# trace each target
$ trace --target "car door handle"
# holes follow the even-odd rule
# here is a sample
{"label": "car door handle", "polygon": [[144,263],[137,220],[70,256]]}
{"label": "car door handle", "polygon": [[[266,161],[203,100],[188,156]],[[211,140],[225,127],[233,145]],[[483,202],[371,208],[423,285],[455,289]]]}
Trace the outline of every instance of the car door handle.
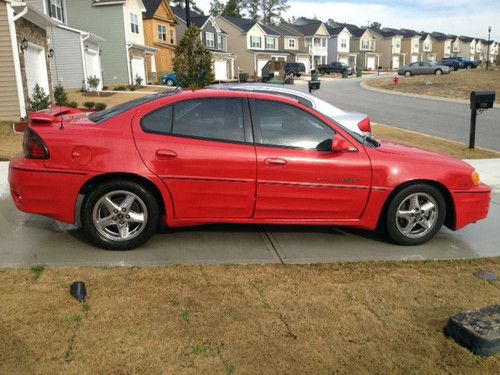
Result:
{"label": "car door handle", "polygon": [[155,155],[158,160],[164,160],[175,159],[177,156],[176,152],[169,150],[159,149],[161,150],[157,150]]}
{"label": "car door handle", "polygon": [[263,161],[266,165],[285,166],[287,163],[288,162],[284,159],[278,158],[267,158]]}

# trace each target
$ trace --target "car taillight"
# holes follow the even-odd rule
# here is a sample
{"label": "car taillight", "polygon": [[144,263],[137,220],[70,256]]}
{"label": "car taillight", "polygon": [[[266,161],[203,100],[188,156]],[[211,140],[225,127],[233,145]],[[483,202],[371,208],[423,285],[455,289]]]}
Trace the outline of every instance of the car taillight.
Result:
{"label": "car taillight", "polygon": [[49,152],[47,147],[40,137],[34,131],[29,128],[27,128],[24,134],[23,147],[24,157],[28,159],[49,159]]}
{"label": "car taillight", "polygon": [[371,122],[369,117],[367,117],[358,123],[358,127],[362,132],[367,133],[371,133]]}

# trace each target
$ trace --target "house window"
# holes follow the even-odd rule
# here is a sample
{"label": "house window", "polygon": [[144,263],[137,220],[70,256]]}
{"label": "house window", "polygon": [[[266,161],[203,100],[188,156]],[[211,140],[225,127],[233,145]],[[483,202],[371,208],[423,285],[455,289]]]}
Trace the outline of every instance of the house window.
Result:
{"label": "house window", "polygon": [[174,30],[171,29],[169,32],[170,36],[170,44],[174,44],[175,39],[174,38]]}
{"label": "house window", "polygon": [[398,38],[395,43],[395,46],[398,50],[400,47],[400,41]]}
{"label": "house window", "polygon": [[251,36],[250,39],[250,44],[251,48],[261,48],[261,37]]}
{"label": "house window", "polygon": [[64,17],[62,4],[62,0],[48,0],[48,4],[49,14],[51,17],[56,19],[62,22],[64,22]]}
{"label": "house window", "polygon": [[158,25],[158,38],[161,42],[162,41],[166,42],[167,38],[166,30],[166,26],[162,25]]}
{"label": "house window", "polygon": [[206,39],[206,45],[209,47],[214,47],[215,45],[214,33],[212,32],[207,32],[205,33]]}
{"label": "house window", "polygon": [[342,40],[341,38],[341,48],[347,48],[347,41],[344,37]]}
{"label": "house window", "polygon": [[266,49],[275,49],[275,38],[273,37],[266,37],[265,39],[266,45]]}
{"label": "house window", "polygon": [[296,39],[291,38],[289,39],[288,40],[288,47],[292,49],[296,48]]}
{"label": "house window", "polygon": [[327,39],[323,38],[321,40],[321,45],[322,47],[326,47],[326,40]]}
{"label": "house window", "polygon": [[369,50],[370,48],[370,42],[366,40],[362,40],[362,49],[365,50]]}
{"label": "house window", "polygon": [[133,13],[130,13],[131,32],[137,34],[139,34],[139,24],[138,15]]}
{"label": "house window", "polygon": [[218,49],[221,50],[223,49],[223,45],[222,36],[223,35],[219,34],[217,36]]}

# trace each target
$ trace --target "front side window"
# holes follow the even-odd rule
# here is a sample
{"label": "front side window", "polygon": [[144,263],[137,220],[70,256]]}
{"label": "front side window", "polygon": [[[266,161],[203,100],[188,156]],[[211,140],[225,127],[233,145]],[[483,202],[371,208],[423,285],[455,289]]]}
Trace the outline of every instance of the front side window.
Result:
{"label": "front side window", "polygon": [[207,32],[205,33],[206,39],[206,45],[209,47],[214,47],[215,45],[214,33],[212,32]]}
{"label": "front side window", "polygon": [[167,38],[166,30],[166,26],[162,25],[158,25],[158,39],[161,41],[166,42]]}
{"label": "front side window", "polygon": [[138,15],[133,13],[130,13],[130,18],[131,32],[137,34],[139,34],[139,24]]}
{"label": "front side window", "polygon": [[275,49],[275,38],[273,37],[266,37],[265,39],[266,45],[266,49]]}
{"label": "front side window", "polygon": [[219,34],[217,36],[217,46],[218,44],[217,48],[220,50],[224,49],[223,48],[223,45],[222,36],[223,35]]}
{"label": "front side window", "polygon": [[322,47],[326,47],[326,40],[327,39],[323,38],[321,40],[321,45]]}
{"label": "front side window", "polygon": [[366,40],[363,40],[362,43],[362,49],[366,50],[370,48],[370,42]]}
{"label": "front side window", "polygon": [[282,103],[269,101],[255,100],[255,106],[260,125],[261,136],[263,145],[317,150],[319,145],[329,141],[333,138],[334,130],[310,114],[294,106]]}
{"label": "front side window", "polygon": [[181,136],[237,142],[244,142],[245,138],[243,122],[243,113],[241,99],[216,99],[202,99],[179,102],[175,103],[172,134]]}
{"label": "front side window", "polygon": [[250,37],[250,44],[251,48],[261,48],[261,37],[251,36]]}
{"label": "front side window", "polygon": [[64,22],[64,18],[62,0],[48,0],[48,4],[49,14],[51,17],[56,19],[62,22]]}
{"label": "front side window", "polygon": [[294,49],[296,46],[296,39],[291,38],[289,39],[288,40],[288,47],[292,49]]}
{"label": "front side window", "polygon": [[341,48],[346,48],[347,46],[347,39],[343,38],[342,40],[341,38]]}
{"label": "front side window", "polygon": [[171,29],[169,32],[170,38],[170,44],[174,44],[175,39],[174,38],[174,30]]}

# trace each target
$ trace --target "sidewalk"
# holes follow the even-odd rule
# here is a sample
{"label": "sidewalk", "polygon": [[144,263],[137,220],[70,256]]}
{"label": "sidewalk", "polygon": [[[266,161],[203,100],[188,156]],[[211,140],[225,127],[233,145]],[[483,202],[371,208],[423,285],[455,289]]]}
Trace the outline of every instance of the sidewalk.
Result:
{"label": "sidewalk", "polygon": [[479,174],[482,182],[488,185],[490,185],[494,193],[500,193],[500,159],[477,159],[473,160],[463,160],[473,166]]}

